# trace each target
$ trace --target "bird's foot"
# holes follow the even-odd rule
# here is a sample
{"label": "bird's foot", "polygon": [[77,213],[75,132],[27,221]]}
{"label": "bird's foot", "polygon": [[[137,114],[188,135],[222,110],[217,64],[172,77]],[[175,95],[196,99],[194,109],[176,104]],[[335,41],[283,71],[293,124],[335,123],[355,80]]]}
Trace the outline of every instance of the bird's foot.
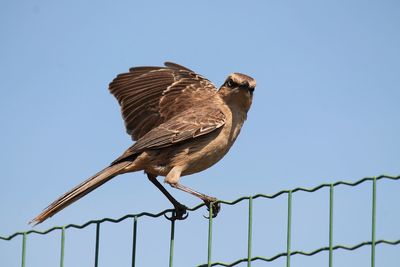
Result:
{"label": "bird's foot", "polygon": [[[215,218],[218,214],[221,208],[221,207],[220,203],[216,202],[219,200],[213,197],[209,197],[203,200],[207,207],[207,209],[209,212],[212,206],[212,215],[211,213],[212,218]],[[208,219],[211,217],[207,216],[203,216]]]}
{"label": "bird's foot", "polygon": [[176,210],[172,211],[172,215],[169,217],[165,214],[164,213],[165,218],[166,218],[171,221],[179,220],[183,220],[187,218],[189,214],[187,212],[187,208],[186,206],[179,203],[178,203],[174,205],[175,209]]}

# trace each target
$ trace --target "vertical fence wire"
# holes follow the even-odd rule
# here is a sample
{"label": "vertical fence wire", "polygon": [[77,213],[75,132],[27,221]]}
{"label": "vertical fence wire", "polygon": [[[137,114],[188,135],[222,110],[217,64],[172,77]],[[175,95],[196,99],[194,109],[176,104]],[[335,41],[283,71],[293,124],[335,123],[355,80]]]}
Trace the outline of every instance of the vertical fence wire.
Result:
{"label": "vertical fence wire", "polygon": [[376,239],[375,241],[376,235],[376,191],[376,177],[373,178],[372,187],[372,217],[371,215],[372,219],[371,242],[371,267],[375,267],[375,247]]}
{"label": "vertical fence wire", "polygon": [[292,213],[292,190],[289,190],[288,195],[288,213],[287,218],[288,216],[287,223],[287,251],[286,266],[289,267],[290,267],[291,246],[291,231]]}
{"label": "vertical fence wire", "polygon": [[333,184],[330,184],[329,197],[329,267],[333,267],[333,210],[334,192],[334,188]]}
{"label": "vertical fence wire", "polygon": [[208,236],[208,249],[207,262],[207,266],[210,267],[211,267],[212,253],[212,232],[213,214],[213,206],[214,205],[210,204],[209,211],[209,219]]}
{"label": "vertical fence wire", "polygon": [[22,253],[21,258],[22,256],[21,261],[21,267],[25,267],[26,251],[26,244],[27,234],[25,233],[23,233],[22,242]]}
{"label": "vertical fence wire", "polygon": [[[173,265],[174,248],[174,244],[175,226],[175,219],[172,219],[171,222],[170,239],[170,245],[169,262],[169,267],[172,267]],[[175,217],[175,212],[171,215],[174,217]]]}
{"label": "vertical fence wire", "polygon": [[131,266],[134,267],[135,267],[136,261],[136,250],[137,232],[137,216],[135,216],[133,220],[133,224],[132,245],[132,257]]}
{"label": "vertical fence wire", "polygon": [[65,226],[63,226],[61,230],[61,243],[60,260],[60,267],[64,267],[64,256],[65,240]]}
{"label": "vertical fence wire", "polygon": [[247,266],[250,267],[251,267],[252,249],[252,214],[253,198],[254,197],[250,196],[248,206],[248,245]]}
{"label": "vertical fence wire", "polygon": [[94,266],[97,267],[98,267],[99,250],[99,246],[100,232],[100,224],[98,221],[96,224],[96,232],[95,249],[95,262]]}

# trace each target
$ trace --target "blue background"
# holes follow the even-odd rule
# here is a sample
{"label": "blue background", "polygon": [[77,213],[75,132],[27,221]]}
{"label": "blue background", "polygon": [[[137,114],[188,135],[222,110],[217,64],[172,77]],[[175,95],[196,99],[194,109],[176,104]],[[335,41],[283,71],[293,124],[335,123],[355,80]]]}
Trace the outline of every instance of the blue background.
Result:
{"label": "blue background", "polygon": [[[400,174],[400,104],[400,33],[400,4],[395,1],[94,1],[0,1],[0,160],[1,164],[0,235],[7,236],[17,231],[32,229],[26,223],[60,195],[107,165],[132,143],[126,134],[117,103],[107,90],[108,84],[117,74],[139,65],[159,65],[168,60],[184,65],[204,75],[219,86],[230,72],[247,73],[257,80],[254,102],[241,134],[228,155],[209,170],[182,179],[183,184],[224,200],[260,193],[272,194],[280,190],[342,180],[354,181],[367,176]],[[92,219],[107,217],[117,218],[128,213],[158,212],[171,206],[141,172],[118,177],[34,229],[41,230],[70,223],[80,224]],[[371,183],[355,188],[340,187],[335,191],[334,244],[353,245],[371,239]],[[328,245],[328,189],[313,194],[295,193],[293,201],[292,249],[309,251]],[[286,195],[273,200],[256,200],[254,206],[254,234],[253,255],[269,257],[286,250]],[[247,256],[247,203],[234,206],[224,206],[214,225],[213,260],[229,262]],[[174,266],[193,266],[207,260],[207,221],[201,217],[207,212],[204,207],[176,226]],[[137,266],[168,266],[169,226],[164,219],[144,218],[139,221]],[[120,224],[103,224],[100,245],[100,266],[129,266],[132,222],[126,221]],[[377,239],[400,239],[399,183],[386,181],[378,184],[377,223]],[[92,266],[94,254],[94,226],[81,230],[69,230],[66,234],[65,266]],[[57,266],[59,261],[59,231],[46,236],[30,235],[27,242],[27,266]],[[334,266],[368,266],[370,258],[370,247],[364,247],[354,252],[337,251],[334,255]],[[21,238],[0,242],[0,266],[20,266]],[[395,266],[400,260],[400,246],[379,245],[377,249],[377,266]],[[324,252],[312,257],[292,256],[292,266],[327,266],[328,254]],[[200,202],[188,194],[168,189],[187,206],[195,206]],[[254,262],[252,266],[284,266],[285,258],[272,263]]]}

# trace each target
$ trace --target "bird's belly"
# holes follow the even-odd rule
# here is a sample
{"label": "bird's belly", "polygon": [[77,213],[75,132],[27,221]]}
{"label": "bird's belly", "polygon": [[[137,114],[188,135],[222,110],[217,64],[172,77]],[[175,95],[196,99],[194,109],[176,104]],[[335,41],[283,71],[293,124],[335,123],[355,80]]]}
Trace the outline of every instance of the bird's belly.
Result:
{"label": "bird's belly", "polygon": [[153,164],[149,164],[145,170],[150,173],[157,175],[166,176],[171,170],[175,166],[184,165],[185,167],[181,175],[189,175],[195,173],[200,172],[210,167],[216,163],[226,154],[227,150],[227,146],[221,146],[212,148],[206,146],[202,149],[198,150],[198,145],[195,149],[189,147],[181,150],[181,152],[174,155],[172,155],[169,153],[159,153],[165,155],[164,159],[168,159],[169,162],[154,162]]}
{"label": "bird's belly", "polygon": [[226,154],[226,150],[219,150],[221,151],[216,151],[209,153],[202,154],[201,156],[195,156],[189,161],[187,166],[185,170],[182,173],[182,175],[189,175],[195,173],[200,172],[210,167],[219,161]]}
{"label": "bird's belly", "polygon": [[200,172],[210,167],[216,163],[223,158],[228,151],[231,145],[226,137],[226,135],[221,133],[217,137],[210,142],[206,143],[202,146],[189,149],[187,156],[187,162],[186,167],[182,173],[182,175],[189,175],[195,173]]}

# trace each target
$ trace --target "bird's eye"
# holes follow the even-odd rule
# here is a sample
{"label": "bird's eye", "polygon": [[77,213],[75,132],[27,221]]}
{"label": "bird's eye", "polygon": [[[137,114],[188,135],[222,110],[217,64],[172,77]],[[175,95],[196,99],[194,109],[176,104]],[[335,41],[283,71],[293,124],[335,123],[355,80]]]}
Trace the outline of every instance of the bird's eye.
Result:
{"label": "bird's eye", "polygon": [[227,82],[227,86],[232,88],[234,85],[234,83],[232,79],[229,79]]}

